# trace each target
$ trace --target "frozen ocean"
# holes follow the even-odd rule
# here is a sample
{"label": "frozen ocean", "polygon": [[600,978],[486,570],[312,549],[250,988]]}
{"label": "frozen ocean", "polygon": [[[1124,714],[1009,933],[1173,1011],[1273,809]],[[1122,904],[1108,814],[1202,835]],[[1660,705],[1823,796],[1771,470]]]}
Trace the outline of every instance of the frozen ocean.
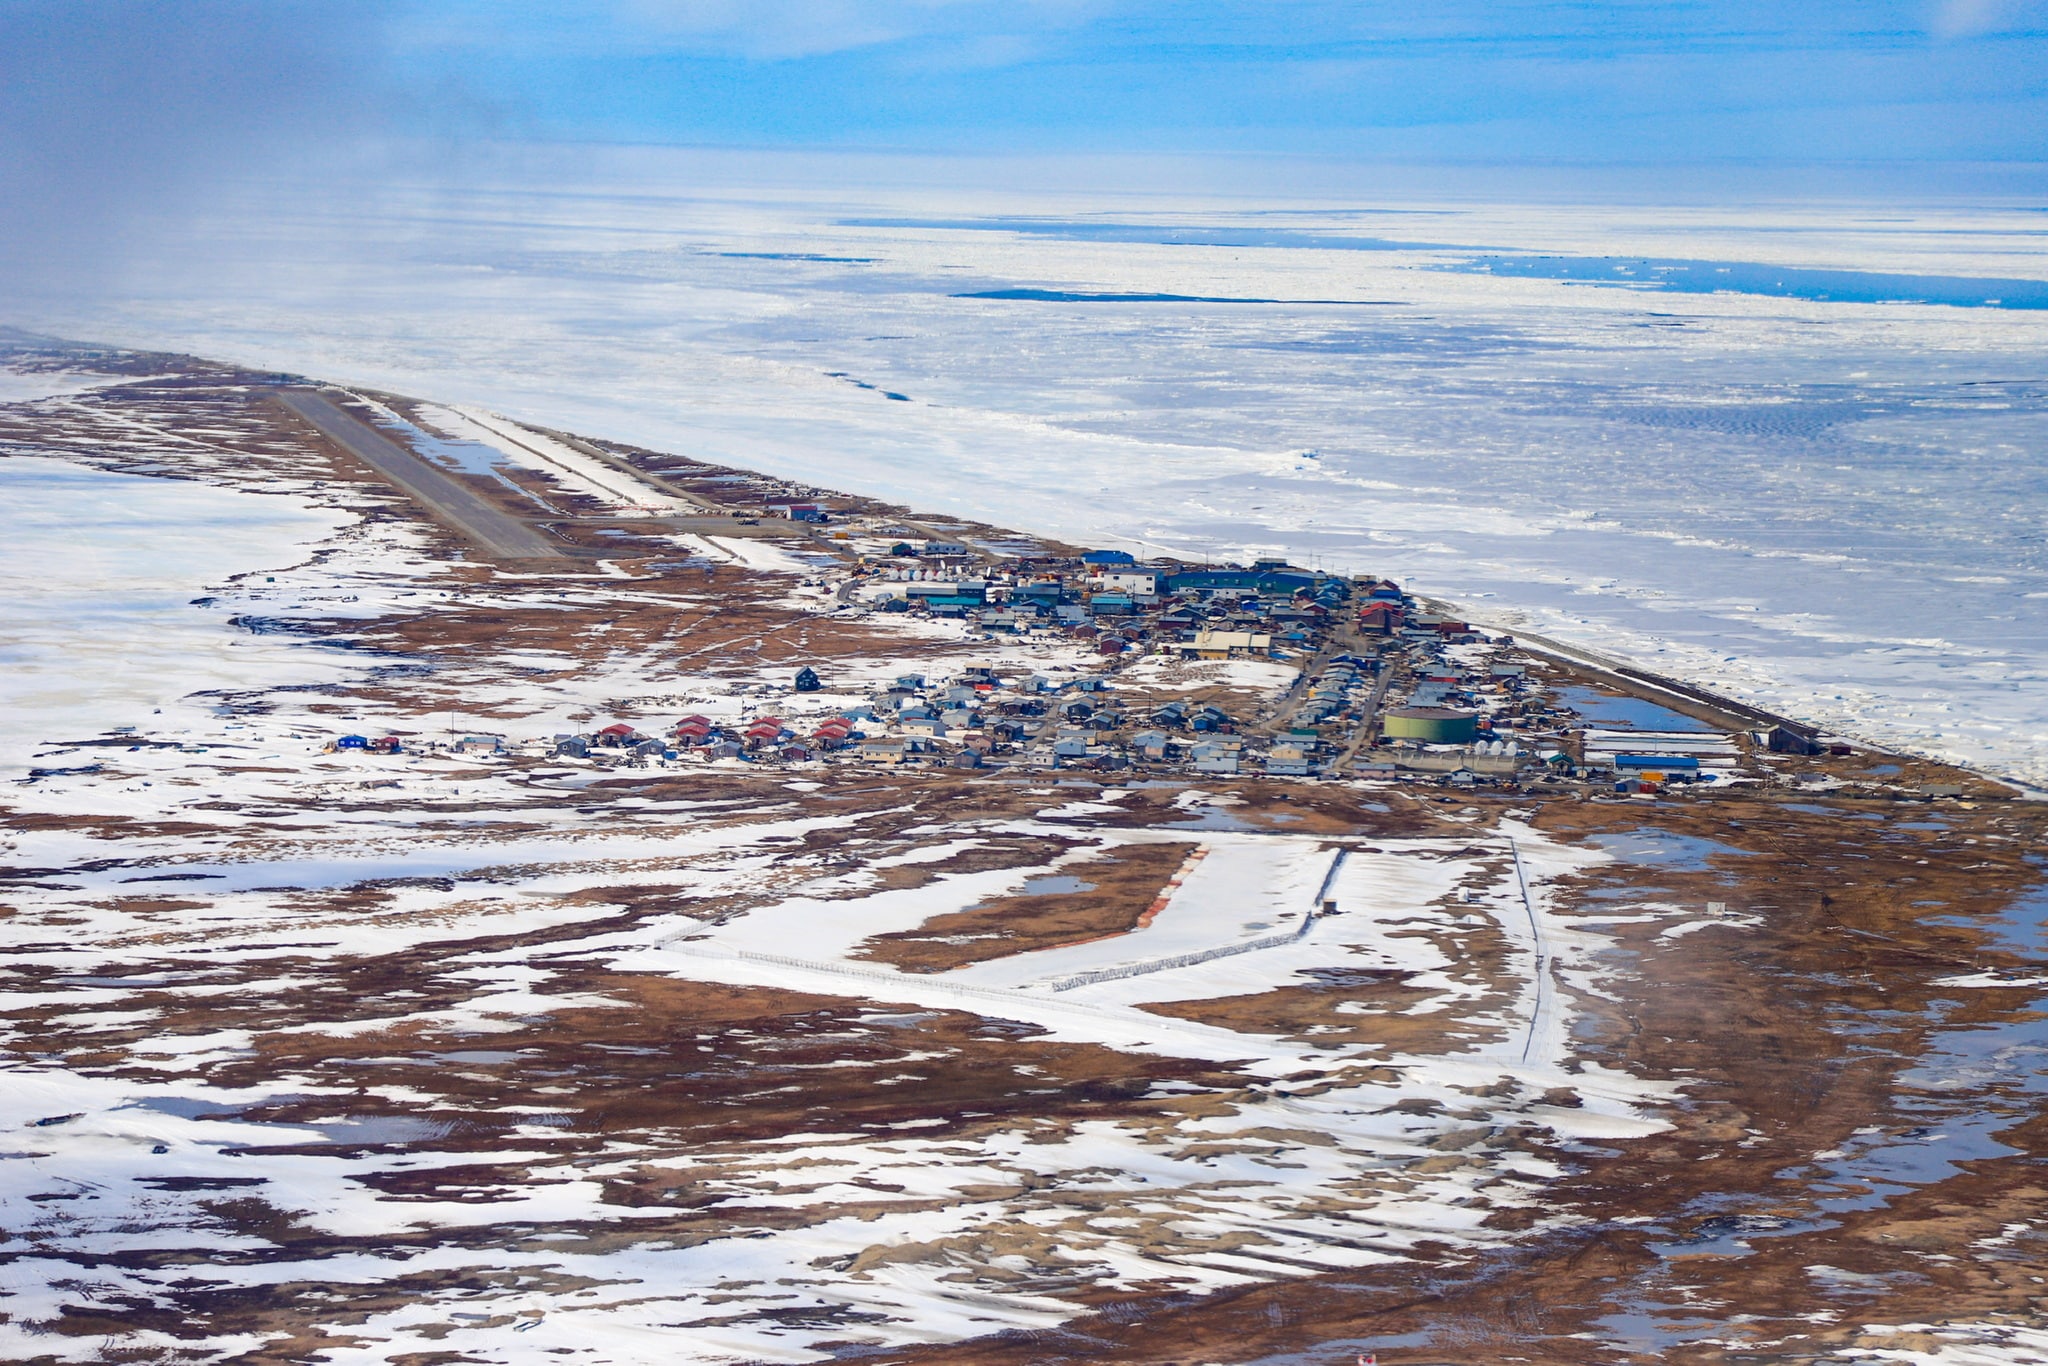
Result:
{"label": "frozen ocean", "polygon": [[1327,567],[1386,573],[1491,625],[1532,632],[1682,676],[1838,732],[2048,785],[2048,213],[1994,202],[1646,207],[1435,200],[1410,188],[1397,200],[1013,191],[945,184],[942,166],[892,192],[831,190],[735,165],[648,156],[576,178],[471,175],[461,187],[306,193],[224,211],[197,239],[140,261],[98,300],[19,300],[10,322],[69,337],[185,351],[385,388],[1106,545],[1203,557],[1279,553]]}

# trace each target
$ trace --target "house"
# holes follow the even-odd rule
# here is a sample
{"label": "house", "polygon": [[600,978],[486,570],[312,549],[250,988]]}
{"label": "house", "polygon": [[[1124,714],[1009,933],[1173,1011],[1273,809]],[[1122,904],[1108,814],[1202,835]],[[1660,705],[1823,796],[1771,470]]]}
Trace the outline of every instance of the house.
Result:
{"label": "house", "polygon": [[384,754],[395,754],[401,752],[402,744],[399,738],[394,736],[385,736],[369,742],[367,748],[370,752]]}
{"label": "house", "polygon": [[1165,732],[1157,730],[1148,730],[1137,733],[1130,738],[1130,745],[1141,757],[1155,761],[1162,761],[1168,757],[1172,740]]}
{"label": "house", "polygon": [[950,762],[953,767],[967,769],[976,769],[983,766],[983,756],[978,752],[972,749],[962,749],[953,755]]}
{"label": "house", "polygon": [[501,755],[504,751],[502,738],[495,736],[479,736],[473,735],[464,737],[452,746],[456,753],[472,756],[492,756]]}
{"label": "house", "polygon": [[1755,732],[1755,738],[1772,752],[1806,756],[1816,755],[1824,752],[1825,748],[1811,733],[1785,725],[1778,725],[1767,730]]}
{"label": "house", "polygon": [[919,694],[913,691],[897,688],[892,688],[874,697],[873,706],[885,712],[899,712],[907,708],[921,705]]}
{"label": "house", "polygon": [[1203,629],[1197,631],[1192,641],[1183,643],[1178,647],[1183,655],[1206,659],[1224,659],[1234,657],[1270,655],[1272,646],[1272,634],[1263,632]]}
{"label": "house", "polygon": [[564,735],[557,738],[554,748],[555,754],[562,757],[583,758],[587,757],[589,749],[588,741],[581,735]]}
{"label": "house", "polygon": [[813,668],[807,666],[798,670],[794,680],[794,690],[798,692],[816,692],[821,690],[823,685],[819,676]]}
{"label": "house", "polygon": [[1158,576],[1155,571],[1147,569],[1127,569],[1112,567],[1105,567],[1096,570],[1091,579],[1100,592],[1129,594],[1136,596],[1150,596],[1156,594],[1158,585]]}
{"label": "house", "polygon": [[1055,760],[1070,760],[1087,758],[1088,744],[1085,739],[1077,737],[1068,737],[1055,740],[1052,749]]}
{"label": "house", "polygon": [[1311,754],[1314,747],[1314,737],[1289,736],[1277,738],[1269,747],[1264,769],[1270,774],[1292,776],[1307,776],[1311,771]]}
{"label": "house", "polygon": [[986,600],[986,584],[980,580],[962,580],[957,582],[935,581],[910,583],[905,586],[905,596],[914,603],[921,602],[932,608],[953,607],[982,607]]}
{"label": "house", "polygon": [[935,739],[945,737],[948,729],[945,723],[935,716],[927,715],[915,715],[902,718],[900,722],[901,729],[907,734],[930,737]]}
{"label": "house", "polygon": [[333,742],[332,748],[336,750],[366,750],[369,745],[368,738],[360,735],[345,735],[340,737]]}
{"label": "house", "polygon": [[1239,755],[1236,749],[1217,742],[1201,742],[1190,748],[1190,757],[1197,772],[1219,774],[1236,774],[1239,770]]}
{"label": "house", "polygon": [[906,742],[900,739],[873,738],[861,742],[860,757],[863,762],[891,765],[899,765],[905,762],[910,751]]}
{"label": "house", "polygon": [[623,723],[615,723],[597,731],[593,738],[597,745],[608,748],[624,748],[637,736],[634,726]]}

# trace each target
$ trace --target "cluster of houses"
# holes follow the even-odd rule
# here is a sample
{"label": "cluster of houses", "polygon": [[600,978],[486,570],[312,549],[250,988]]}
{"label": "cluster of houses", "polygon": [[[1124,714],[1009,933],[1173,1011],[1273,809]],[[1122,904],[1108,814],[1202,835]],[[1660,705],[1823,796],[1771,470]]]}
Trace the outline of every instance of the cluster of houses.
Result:
{"label": "cluster of houses", "polygon": [[[1363,760],[1364,772],[1511,775],[1532,760],[1508,734],[1526,714],[1519,666],[1471,670],[1444,661],[1447,647],[1480,639],[1467,625],[1419,611],[1394,583],[1300,570],[1275,559],[1220,567],[1141,564],[1123,551],[1095,551],[1076,558],[1005,561],[1000,569],[965,546],[933,541],[864,566],[852,582],[868,609],[964,618],[991,634],[1040,632],[1095,641],[1103,658],[1101,674],[1055,680],[1016,665],[970,665],[952,677],[900,674],[863,701],[819,720],[793,721],[774,715],[722,722],[697,714],[650,735],[621,723],[589,735],[556,737],[556,754],[642,762],[691,756],[773,764],[837,758],[878,765],[1011,766],[1307,777],[1332,771],[1340,755]],[[1127,655],[1139,652],[1188,658],[1309,657],[1320,666],[1282,700],[1285,729],[1257,729],[1212,701],[1135,701],[1115,683]],[[1468,730],[1390,739],[1359,756],[1361,729],[1373,723],[1383,671],[1399,662],[1410,707],[1456,708]],[[805,666],[791,681],[795,694],[817,693],[824,686],[816,670]],[[1332,637],[1347,629],[1368,641],[1355,652],[1330,655]]]}
{"label": "cluster of houses", "polygon": [[327,752],[340,752],[347,751],[383,754],[397,754],[403,752],[404,746],[400,738],[395,736],[387,736],[372,738],[357,734],[346,734],[332,740],[327,747]]}
{"label": "cluster of houses", "polygon": [[[963,545],[933,540],[863,561],[838,596],[863,610],[958,618],[994,639],[1091,642],[1101,672],[1054,679],[1017,664],[971,665],[944,679],[908,672],[832,714],[794,719],[768,713],[737,721],[692,714],[648,732],[624,722],[521,746],[523,752],[642,765],[693,758],[774,765],[836,759],[885,766],[1030,767],[1232,775],[1395,777],[1468,786],[1575,778],[1633,793],[1706,776],[1734,760],[1731,737],[1594,732],[1532,679],[1510,640],[1491,641],[1465,623],[1427,611],[1392,582],[1302,570],[1277,559],[1223,567],[1141,562],[1123,551],[1101,550],[1070,558],[995,559]],[[1140,654],[1200,660],[1267,658],[1301,661],[1309,669],[1255,725],[1213,701],[1145,699],[1123,667]],[[396,753],[398,739],[343,736],[330,748]],[[504,753],[500,738],[472,735],[448,748],[472,756]],[[820,694],[826,686],[815,668],[803,667],[790,680],[794,695]],[[800,520],[824,510],[792,499],[770,511]]]}
{"label": "cluster of houses", "polygon": [[619,758],[632,760],[675,759],[689,753],[710,759],[726,758],[799,763],[848,744],[856,724],[848,718],[832,718],[820,724],[792,723],[770,714],[739,723],[720,723],[700,714],[692,714],[653,736],[625,723],[615,723],[589,735],[570,734],[553,737],[553,754],[577,758],[602,757],[606,750],[616,751]]}
{"label": "cluster of houses", "polygon": [[[1088,640],[1105,656],[1151,651],[1208,659],[1313,654],[1341,622],[1359,585],[1341,576],[1296,568],[1279,559],[1260,559],[1250,566],[1143,565],[1127,552],[1099,549],[1074,558],[1019,559],[993,567],[963,546],[933,542],[916,549],[902,542],[883,563],[864,565],[859,598],[876,610],[959,618],[992,636],[1055,634]],[[1398,600],[1399,588],[1384,586]]]}
{"label": "cluster of houses", "polygon": [[1118,696],[1107,678],[1092,675],[1059,682],[1027,672],[1005,673],[996,666],[971,666],[958,677],[936,685],[920,675],[903,675],[850,715],[866,728],[858,737],[861,760],[889,765],[936,761],[974,769],[998,757],[1035,766],[1117,770],[1139,763],[1184,763],[1200,769],[1237,745],[1238,720],[1219,706],[1175,701],[1152,707],[1134,706]]}

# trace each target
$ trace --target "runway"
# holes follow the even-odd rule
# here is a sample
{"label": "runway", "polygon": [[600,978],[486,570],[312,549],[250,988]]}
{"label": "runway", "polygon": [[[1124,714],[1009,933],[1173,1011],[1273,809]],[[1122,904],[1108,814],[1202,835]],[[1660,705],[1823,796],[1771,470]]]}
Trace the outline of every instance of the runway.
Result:
{"label": "runway", "polygon": [[423,505],[437,519],[452,527],[493,558],[514,559],[568,558],[565,549],[542,531],[513,517],[315,391],[306,389],[283,389],[277,400],[313,426],[319,433],[354,456]]}

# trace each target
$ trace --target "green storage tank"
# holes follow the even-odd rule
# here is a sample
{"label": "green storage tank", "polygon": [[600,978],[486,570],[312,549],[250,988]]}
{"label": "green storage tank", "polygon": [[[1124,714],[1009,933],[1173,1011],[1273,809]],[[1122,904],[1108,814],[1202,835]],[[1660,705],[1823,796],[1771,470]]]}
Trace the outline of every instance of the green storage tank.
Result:
{"label": "green storage tank", "polygon": [[1405,739],[1434,744],[1468,744],[1477,739],[1477,715],[1470,713],[1435,707],[1409,707],[1391,710],[1385,714],[1382,726],[1383,737],[1390,740]]}

